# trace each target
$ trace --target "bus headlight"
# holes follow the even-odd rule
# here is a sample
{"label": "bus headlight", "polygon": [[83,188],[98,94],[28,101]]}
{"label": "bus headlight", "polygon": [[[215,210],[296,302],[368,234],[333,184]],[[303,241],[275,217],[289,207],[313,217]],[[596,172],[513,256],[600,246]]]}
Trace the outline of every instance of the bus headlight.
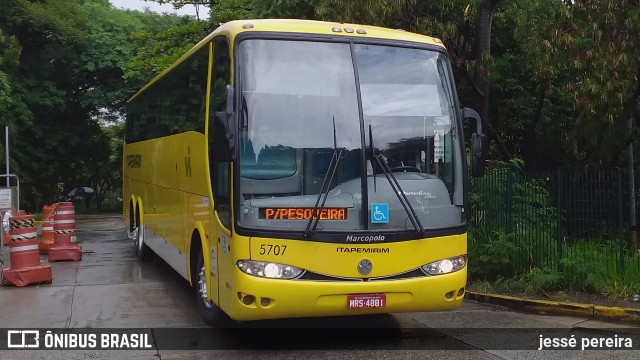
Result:
{"label": "bus headlight", "polygon": [[420,268],[425,274],[430,275],[437,275],[451,273],[459,270],[465,267],[466,263],[466,255],[463,255],[445,259],[444,259],[424,265]]}
{"label": "bus headlight", "polygon": [[268,262],[247,260],[239,260],[237,263],[238,268],[245,273],[251,275],[261,277],[283,279],[293,279],[298,277],[303,274],[304,270],[293,266],[282,264]]}

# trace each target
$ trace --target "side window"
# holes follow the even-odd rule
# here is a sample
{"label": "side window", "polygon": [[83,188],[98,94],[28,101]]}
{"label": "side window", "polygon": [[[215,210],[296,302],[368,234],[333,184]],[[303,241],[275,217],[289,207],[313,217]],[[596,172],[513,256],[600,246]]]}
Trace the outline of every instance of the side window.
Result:
{"label": "side window", "polygon": [[135,98],[128,106],[126,137],[128,142],[139,141],[176,134],[189,131],[204,133],[204,121],[208,64],[208,47],[204,47],[189,58],[185,60]]}
{"label": "side window", "polygon": [[209,131],[209,154],[211,174],[211,181],[214,198],[214,208],[222,224],[229,229],[231,228],[230,166],[227,142],[225,129],[221,126],[222,124],[216,118],[216,112],[225,111],[226,107],[226,87],[230,82],[230,62],[229,47],[226,38],[216,38],[213,44],[213,57],[209,122],[210,126]]}

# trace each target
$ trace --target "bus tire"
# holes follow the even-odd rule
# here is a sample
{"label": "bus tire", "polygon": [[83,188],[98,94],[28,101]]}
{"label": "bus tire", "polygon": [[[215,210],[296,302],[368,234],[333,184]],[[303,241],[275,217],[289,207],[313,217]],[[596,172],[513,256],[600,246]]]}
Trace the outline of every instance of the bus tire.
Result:
{"label": "bus tire", "polygon": [[136,230],[135,250],[135,254],[138,259],[143,262],[150,261],[152,259],[153,251],[148,247],[144,241],[145,233],[145,228],[138,220]]}
{"label": "bus tire", "polygon": [[199,251],[196,268],[194,283],[195,293],[199,311],[206,324],[214,327],[218,327],[226,323],[226,316],[222,310],[212,301],[207,298],[206,268],[205,267],[202,251]]}

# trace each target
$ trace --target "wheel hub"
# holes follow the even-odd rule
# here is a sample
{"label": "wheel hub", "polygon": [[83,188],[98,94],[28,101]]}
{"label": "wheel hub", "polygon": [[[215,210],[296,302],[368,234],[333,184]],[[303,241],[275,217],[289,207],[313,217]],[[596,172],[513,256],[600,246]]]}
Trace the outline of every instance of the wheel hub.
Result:
{"label": "wheel hub", "polygon": [[203,303],[207,308],[211,308],[213,307],[213,303],[207,298],[207,287],[205,275],[205,266],[203,265],[200,270],[198,278],[198,287],[200,295],[201,298]]}

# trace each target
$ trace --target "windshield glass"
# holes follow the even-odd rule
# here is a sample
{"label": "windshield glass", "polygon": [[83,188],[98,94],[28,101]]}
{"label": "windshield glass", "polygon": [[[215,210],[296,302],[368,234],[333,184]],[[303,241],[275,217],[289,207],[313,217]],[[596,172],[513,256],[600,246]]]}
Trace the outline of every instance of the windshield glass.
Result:
{"label": "windshield glass", "polygon": [[[419,219],[427,230],[460,225],[462,204],[452,200],[457,191],[462,191],[461,170],[453,159],[461,157],[455,127],[452,95],[445,55],[429,50],[359,44],[252,39],[243,41],[239,45],[240,134],[239,139],[239,184],[240,206],[237,218],[240,225],[247,228],[304,231],[310,219],[319,218],[317,231],[413,230],[408,213],[392,190],[385,176],[371,156],[375,152],[383,155]],[[323,206],[314,209],[325,181],[329,189]],[[369,148],[373,139],[374,152]]]}
{"label": "windshield glass", "polygon": [[[373,141],[374,152],[383,154],[390,169],[416,213],[419,221],[428,229],[458,226],[462,221],[461,206],[452,206],[460,196],[454,193],[462,190],[461,164],[453,160],[461,158],[455,121],[454,105],[445,56],[435,52],[398,47],[363,45],[355,44],[354,48],[360,84],[365,128],[370,129],[371,136],[366,138],[368,148]],[[410,226],[407,215],[386,178],[381,176],[378,164],[374,161],[372,166],[375,176],[369,176],[368,194],[371,205],[371,218],[372,228],[403,228]],[[385,214],[379,214],[386,208]]]}

